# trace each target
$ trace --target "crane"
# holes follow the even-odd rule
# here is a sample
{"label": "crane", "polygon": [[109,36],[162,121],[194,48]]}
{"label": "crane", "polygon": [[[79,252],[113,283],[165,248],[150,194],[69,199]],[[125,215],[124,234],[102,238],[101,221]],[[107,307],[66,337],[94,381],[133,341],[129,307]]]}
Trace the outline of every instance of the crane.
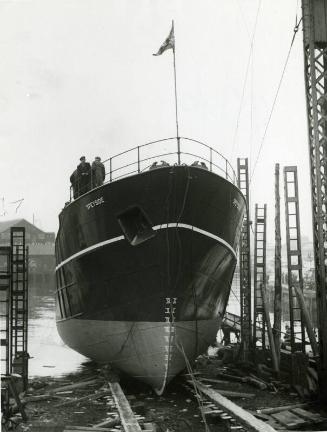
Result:
{"label": "crane", "polygon": [[314,253],[316,284],[317,306],[319,341],[319,383],[321,399],[327,401],[327,289],[326,285],[327,281],[327,23],[327,0],[302,0],[303,24],[304,68],[307,108],[309,152],[311,183]]}

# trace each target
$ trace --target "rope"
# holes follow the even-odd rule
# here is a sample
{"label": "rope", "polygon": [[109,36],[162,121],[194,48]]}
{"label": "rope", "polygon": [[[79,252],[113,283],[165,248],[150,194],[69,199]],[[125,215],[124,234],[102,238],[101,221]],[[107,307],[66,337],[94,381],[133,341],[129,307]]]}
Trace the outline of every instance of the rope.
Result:
{"label": "rope", "polygon": [[182,273],[182,265],[183,251],[181,243],[180,236],[178,228],[178,224],[179,224],[184,212],[187,198],[188,197],[189,189],[191,178],[189,168],[188,166],[185,166],[186,174],[186,185],[184,191],[183,199],[181,209],[177,218],[177,222],[175,230],[179,250],[178,257],[178,268],[175,280],[174,287],[174,292],[176,292],[178,282]]}
{"label": "rope", "polygon": [[[179,250],[178,257],[178,269],[175,281],[174,288],[174,292],[176,292],[178,283],[180,279],[182,272],[182,264],[183,252],[178,225],[184,212],[185,208],[186,201],[189,193],[189,188],[192,177],[191,178],[189,167],[185,165],[186,173],[186,179],[187,179],[185,188],[184,193],[183,201],[179,215],[177,219],[176,232],[176,236]],[[194,285],[192,282],[192,292],[194,308],[196,329],[195,334],[195,350],[197,353],[198,347],[198,327],[197,308],[198,310],[197,302],[197,298]],[[192,234],[191,249],[193,245],[193,235],[194,231],[192,229]]]}
{"label": "rope", "polygon": [[115,356],[121,354],[125,347],[127,343],[129,338],[131,335],[134,328],[136,324],[136,322],[133,322],[132,326],[130,327],[129,331],[125,340],[122,344],[120,349]]}
{"label": "rope", "polygon": [[232,294],[233,294],[235,298],[238,302],[239,304],[240,302],[240,300],[232,288],[231,286],[230,290]]}
{"label": "rope", "polygon": [[204,423],[206,432],[210,432],[210,430],[208,426],[204,412],[204,408],[203,399],[199,391],[198,390],[191,365],[186,355],[183,345],[180,344],[180,345],[176,343],[176,345],[177,349],[181,352],[184,358],[184,359],[188,373],[191,379],[195,394],[195,396],[199,406],[202,419]]}
{"label": "rope", "polygon": [[[167,221],[169,220],[170,208],[170,198],[172,193],[173,185],[174,172],[174,168],[172,167],[171,171],[169,174],[169,181],[168,190],[166,198],[164,212],[166,215]],[[167,285],[170,289],[171,286],[170,263],[170,248],[169,233],[167,229],[166,231],[166,236],[167,260]]]}
{"label": "rope", "polygon": [[256,159],[254,165],[250,179],[250,185],[252,180],[259,158],[263,147],[263,146],[267,133],[268,127],[269,127],[272,116],[276,103],[279,93],[286,69],[290,56],[290,55],[295,39],[297,33],[301,22],[302,20],[302,16],[300,20],[295,26],[293,32],[293,36],[291,42],[286,59],[282,72],[274,99],[270,113],[268,119],[264,132]]}

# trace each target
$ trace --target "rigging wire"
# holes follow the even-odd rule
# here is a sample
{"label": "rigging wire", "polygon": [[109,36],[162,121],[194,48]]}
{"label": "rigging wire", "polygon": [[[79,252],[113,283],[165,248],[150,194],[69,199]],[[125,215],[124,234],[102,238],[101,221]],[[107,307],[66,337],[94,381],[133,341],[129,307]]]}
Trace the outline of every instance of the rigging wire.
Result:
{"label": "rigging wire", "polygon": [[251,62],[251,60],[253,53],[254,42],[259,14],[262,2],[262,0],[259,0],[259,1],[256,14],[255,22],[252,34],[250,45],[250,50],[247,65],[244,79],[243,84],[242,93],[239,108],[237,117],[236,126],[234,133],[232,146],[231,157],[233,158],[236,145],[236,140],[239,127],[239,123],[242,110],[245,93],[246,85],[248,79],[248,75]]}
{"label": "rigging wire", "polygon": [[196,400],[198,404],[203,422],[205,427],[205,432],[210,432],[209,426],[208,426],[205,414],[204,413],[204,400],[197,386],[196,381],[192,367],[188,358],[185,352],[184,348],[182,344],[176,342],[175,344],[177,348],[183,356],[188,374],[190,377],[192,386],[195,394]]}
{"label": "rigging wire", "polygon": [[[187,198],[188,198],[190,183],[192,179],[190,171],[189,166],[185,165],[186,180],[186,184],[183,197],[181,209],[178,216],[177,220],[176,231],[176,236],[178,247],[179,252],[178,253],[178,268],[175,280],[174,289],[175,293],[178,287],[178,283],[181,277],[182,273],[182,266],[183,252],[180,235],[178,228],[178,225],[184,212]],[[198,346],[198,321],[197,312],[198,308],[197,301],[197,297],[195,289],[193,282],[191,285],[192,289],[193,301],[194,306],[196,334],[195,339],[195,349],[197,352]],[[192,228],[192,234],[191,249],[193,246],[193,236],[194,232]],[[193,256],[192,253],[191,251],[191,256]]]}
{"label": "rigging wire", "polygon": [[[254,55],[252,52],[251,62],[250,93],[250,129],[249,144],[250,150],[249,155],[248,168],[249,172],[251,172],[251,168],[253,151],[253,109],[254,103],[253,105],[254,95]],[[248,188],[248,198],[247,196],[248,202],[248,217],[249,219],[248,224],[251,219],[252,198],[252,194],[250,192],[250,188]]]}
{"label": "rigging wire", "polygon": [[237,302],[240,304],[239,294],[238,296],[235,291],[234,291],[232,287],[230,289],[231,292],[234,296]]}
{"label": "rigging wire", "polygon": [[240,14],[242,20],[247,34],[250,41],[250,33],[247,21],[245,17],[244,11],[241,5],[241,4],[240,0],[237,0],[236,2],[238,6]]}
{"label": "rigging wire", "polygon": [[[174,174],[174,168],[173,166],[169,174],[168,189],[168,190],[165,202],[164,213],[166,216],[167,223],[168,223],[170,216],[170,199],[172,192],[173,188]],[[169,231],[167,228],[165,238],[166,238],[167,258],[167,270],[166,268],[167,274],[167,285],[170,290],[171,286],[171,277],[170,256],[170,246]]]}
{"label": "rigging wire", "polygon": [[121,346],[119,350],[115,355],[114,358],[118,355],[120,355],[123,351],[129,339],[132,334],[133,331],[136,324],[136,322],[134,321],[129,330],[126,337]]}
{"label": "rigging wire", "polygon": [[179,232],[178,226],[180,222],[184,212],[186,203],[188,197],[190,184],[192,178],[190,174],[189,166],[185,166],[186,179],[186,183],[183,196],[182,204],[177,220],[176,228],[175,229],[179,252],[178,253],[178,266],[175,281],[174,288],[174,292],[177,288],[178,282],[181,276],[182,272],[182,267],[183,251],[181,242]]}
{"label": "rigging wire", "polygon": [[276,103],[279,93],[281,86],[285,73],[287,67],[291,52],[295,39],[297,33],[302,20],[302,16],[301,18],[295,25],[291,42],[287,55],[282,72],[281,77],[279,81],[277,89],[266,125],[265,128],[263,136],[261,140],[260,146],[259,149],[253,168],[250,178],[250,185],[259,159],[263,146],[265,140],[272,116]]}
{"label": "rigging wire", "polygon": [[298,15],[299,4],[299,0],[297,0],[296,6],[296,10],[295,13],[296,11],[295,26],[297,25]]}

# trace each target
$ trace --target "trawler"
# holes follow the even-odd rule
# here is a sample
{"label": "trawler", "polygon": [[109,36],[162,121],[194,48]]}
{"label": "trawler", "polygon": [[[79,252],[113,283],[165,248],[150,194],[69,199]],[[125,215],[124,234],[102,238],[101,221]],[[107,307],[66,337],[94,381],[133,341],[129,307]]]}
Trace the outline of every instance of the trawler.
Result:
{"label": "trawler", "polygon": [[191,363],[214,342],[225,311],[237,258],[237,250],[245,206],[244,197],[238,188],[235,174],[229,162],[216,150],[199,141],[188,138],[174,137],[141,145],[105,160],[106,178],[103,185],[93,188],[66,203],[59,216],[60,225],[56,240],[57,326],[60,336],[69,347],[102,364],[109,364],[130,375],[149,384],[158,394],[162,394],[169,381]]}

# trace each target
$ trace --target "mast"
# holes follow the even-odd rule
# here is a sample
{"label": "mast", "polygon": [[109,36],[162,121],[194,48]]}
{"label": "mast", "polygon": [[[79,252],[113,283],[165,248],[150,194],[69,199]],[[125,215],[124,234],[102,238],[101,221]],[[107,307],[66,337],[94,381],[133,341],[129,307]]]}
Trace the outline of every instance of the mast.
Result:
{"label": "mast", "polygon": [[172,26],[173,42],[174,40],[173,47],[173,58],[174,76],[174,80],[175,100],[175,112],[176,128],[176,132],[178,151],[178,163],[180,166],[180,138],[179,133],[178,112],[178,105],[177,90],[177,86],[176,65],[176,52],[175,54],[176,49],[176,45],[174,33],[174,20],[172,20]]}
{"label": "mast", "polygon": [[176,56],[175,52],[176,50],[174,30],[174,20],[172,20],[172,26],[170,32],[168,36],[160,47],[157,53],[153,54],[155,56],[159,56],[164,52],[169,49],[173,49],[173,59],[174,81],[174,86],[175,108],[175,115],[176,131],[177,145],[178,151],[177,149],[178,159],[178,165],[180,165],[180,153],[181,155],[180,146],[179,126],[178,119],[178,106],[177,89],[177,85],[176,62]]}

